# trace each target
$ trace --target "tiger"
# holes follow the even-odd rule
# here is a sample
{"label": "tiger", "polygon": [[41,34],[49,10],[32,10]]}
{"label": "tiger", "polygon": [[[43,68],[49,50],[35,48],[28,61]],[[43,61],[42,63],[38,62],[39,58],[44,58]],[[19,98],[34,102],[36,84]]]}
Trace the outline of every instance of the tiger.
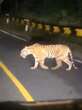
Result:
{"label": "tiger", "polygon": [[34,55],[33,56],[35,60],[34,66],[31,67],[31,69],[36,69],[38,66],[39,64],[41,68],[45,69],[49,69],[48,66],[45,65],[45,59],[48,58],[54,59],[55,58],[56,63],[57,63],[55,67],[51,67],[52,70],[55,70],[61,67],[63,62],[66,64],[67,64],[68,68],[67,66],[66,71],[67,71],[71,70],[72,66],[76,69],[78,68],[76,67],[73,59],[72,51],[71,50],[67,45],[63,44],[47,44],[49,45],[43,44],[35,43],[29,46],[25,46],[22,50],[21,48],[20,55],[24,60],[28,55],[32,54],[30,55]]}

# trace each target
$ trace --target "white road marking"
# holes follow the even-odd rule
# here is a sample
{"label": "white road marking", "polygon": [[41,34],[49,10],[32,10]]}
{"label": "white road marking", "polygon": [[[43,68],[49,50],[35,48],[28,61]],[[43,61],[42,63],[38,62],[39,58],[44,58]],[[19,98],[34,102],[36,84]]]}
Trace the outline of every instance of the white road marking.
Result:
{"label": "white road marking", "polygon": [[82,63],[82,60],[76,59],[74,59],[75,62]]}
{"label": "white road marking", "polygon": [[1,32],[8,35],[18,39],[26,42],[27,40],[16,35],[8,32],[1,29],[0,30]]}

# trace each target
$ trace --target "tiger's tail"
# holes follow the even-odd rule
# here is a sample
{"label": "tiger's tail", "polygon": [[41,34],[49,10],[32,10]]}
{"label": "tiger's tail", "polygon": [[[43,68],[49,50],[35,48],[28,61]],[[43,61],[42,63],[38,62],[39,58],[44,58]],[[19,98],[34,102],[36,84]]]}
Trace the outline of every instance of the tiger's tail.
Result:
{"label": "tiger's tail", "polygon": [[77,69],[77,67],[74,62],[73,56],[71,50],[69,50],[70,59],[71,59],[73,67],[76,69]]}

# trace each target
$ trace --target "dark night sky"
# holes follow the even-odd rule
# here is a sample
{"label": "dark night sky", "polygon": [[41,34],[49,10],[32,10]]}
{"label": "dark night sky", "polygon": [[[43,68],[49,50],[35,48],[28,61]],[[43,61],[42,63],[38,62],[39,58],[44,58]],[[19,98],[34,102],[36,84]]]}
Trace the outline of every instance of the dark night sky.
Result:
{"label": "dark night sky", "polygon": [[27,11],[38,13],[51,13],[52,11],[54,12],[56,11],[67,10],[76,14],[76,10],[78,14],[79,13],[82,13],[82,0],[4,0],[4,2],[2,4],[2,10],[3,12],[16,13],[19,9],[21,13]]}

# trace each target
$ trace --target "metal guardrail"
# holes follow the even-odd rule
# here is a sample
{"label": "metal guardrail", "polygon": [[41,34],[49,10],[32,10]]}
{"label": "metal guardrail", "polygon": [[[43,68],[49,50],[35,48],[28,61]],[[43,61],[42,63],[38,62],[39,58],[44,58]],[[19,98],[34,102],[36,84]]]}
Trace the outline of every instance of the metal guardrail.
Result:
{"label": "metal guardrail", "polygon": [[31,31],[33,29],[39,30],[43,30],[44,32],[53,33],[53,34],[56,33],[64,33],[64,34],[69,36],[70,35],[74,35],[78,37],[82,37],[82,27],[78,26],[80,27],[76,26],[78,27],[72,26],[63,26],[51,24],[43,22],[28,18],[23,18],[8,16],[2,16],[2,19],[4,19],[6,24],[9,24],[11,22],[19,23],[20,24],[24,24],[25,26],[24,30],[27,32]]}

